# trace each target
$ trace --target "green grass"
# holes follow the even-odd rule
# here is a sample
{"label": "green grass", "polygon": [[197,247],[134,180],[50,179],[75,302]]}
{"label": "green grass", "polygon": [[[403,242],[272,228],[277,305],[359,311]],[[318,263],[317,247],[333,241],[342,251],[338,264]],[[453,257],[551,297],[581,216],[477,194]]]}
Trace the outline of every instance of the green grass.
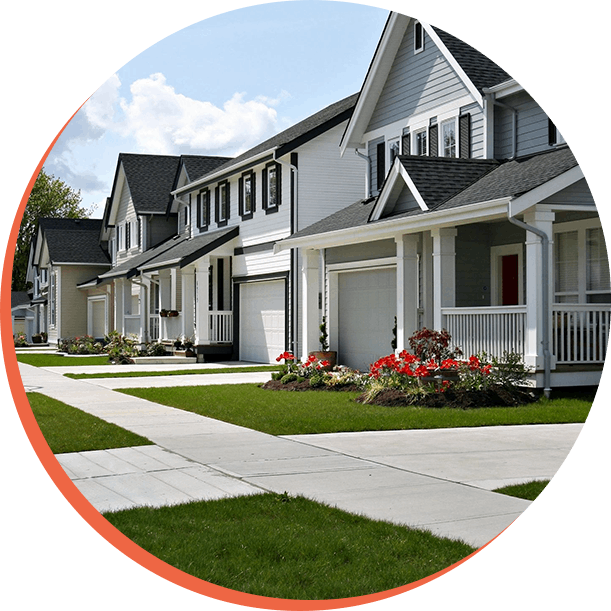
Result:
{"label": "green grass", "polygon": [[102,373],[64,374],[68,377],[75,379],[117,378],[138,377],[151,377],[180,375],[237,373],[252,372],[274,372],[279,370],[278,366],[268,365],[270,366],[257,366],[223,367],[211,369],[190,369],[171,371],[112,372]]}
{"label": "green grass", "polygon": [[272,494],[259,495],[159,508],[140,508],[105,514],[106,519],[141,547],[178,569],[207,581],[238,591],[275,598],[311,600],[351,597],[383,591],[419,580],[443,569],[472,553],[475,549],[463,543],[436,537],[429,533],[353,515],[303,498]]}
{"label": "green grass", "polygon": [[482,408],[469,410],[407,407],[386,407],[358,404],[354,400],[358,393],[350,392],[314,391],[296,392],[264,390],[253,384],[233,385],[123,389],[121,392],[275,435],[308,434],[353,431],[369,431],[466,427],[505,425],[584,422],[589,412],[593,396],[579,397],[563,396],[550,400],[543,399],[533,404],[517,407]]}
{"label": "green grass", "polygon": [[27,397],[37,422],[46,440],[54,454],[146,445],[151,445],[150,441],[113,424],[107,422],[57,400],[38,393],[28,393]]}
{"label": "green grass", "polygon": [[17,358],[18,362],[27,364],[38,367],[73,366],[105,365],[109,364],[108,356],[89,356],[85,357],[67,356],[63,356],[56,354],[17,354]]}
{"label": "green grass", "polygon": [[523,484],[507,486],[493,490],[495,492],[528,500],[534,501],[542,492],[549,482],[549,480],[535,480]]}

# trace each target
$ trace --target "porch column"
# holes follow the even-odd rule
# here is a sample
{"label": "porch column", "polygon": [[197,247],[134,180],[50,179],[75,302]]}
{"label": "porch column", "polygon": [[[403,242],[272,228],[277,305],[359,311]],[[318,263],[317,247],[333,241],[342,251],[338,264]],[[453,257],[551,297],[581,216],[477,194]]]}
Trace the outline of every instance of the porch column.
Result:
{"label": "porch column", "polygon": [[458,231],[454,228],[436,228],[431,231],[433,242],[433,325],[435,330],[440,331],[444,325],[442,313],[442,307],[455,307],[455,238]]}
{"label": "porch column", "polygon": [[182,283],[182,298],[181,333],[188,338],[194,334],[195,281],[195,267],[189,266],[180,270]]}
{"label": "porch column", "polygon": [[148,309],[147,305],[148,301],[147,297],[150,286],[146,279],[141,278],[138,280],[144,284],[139,284],[139,303],[140,325],[139,338],[140,342],[146,342],[149,340],[148,323],[147,325],[148,317]]}
{"label": "porch column", "polygon": [[319,349],[319,327],[320,323],[319,318],[318,298],[319,292],[319,250],[306,250],[302,256],[302,333],[303,337],[302,348],[302,360],[306,360],[310,351],[314,351]]}
{"label": "porch column", "polygon": [[540,370],[544,368],[544,362],[542,344],[542,330],[544,324],[551,325],[550,312],[544,313],[542,307],[542,296],[545,289],[548,293],[548,303],[553,304],[553,222],[556,215],[552,212],[535,210],[525,213],[524,222],[545,232],[549,238],[549,273],[546,286],[545,287],[542,272],[542,252],[541,239],[531,232],[526,231],[526,325],[525,354],[524,359],[526,364]]}
{"label": "porch column", "polygon": [[114,320],[116,329],[121,335],[125,334],[124,318],[125,310],[125,281],[121,278],[115,280]]}
{"label": "porch column", "polygon": [[407,348],[408,339],[418,327],[418,250],[419,236],[415,234],[399,236],[395,237],[397,266],[396,273],[396,294],[397,302],[396,306],[397,318],[397,352]]}
{"label": "porch column", "polygon": [[208,292],[210,272],[210,256],[205,256],[197,260],[196,267],[196,281],[195,306],[196,310],[195,341],[195,345],[207,344],[210,340],[209,307],[209,296]]}

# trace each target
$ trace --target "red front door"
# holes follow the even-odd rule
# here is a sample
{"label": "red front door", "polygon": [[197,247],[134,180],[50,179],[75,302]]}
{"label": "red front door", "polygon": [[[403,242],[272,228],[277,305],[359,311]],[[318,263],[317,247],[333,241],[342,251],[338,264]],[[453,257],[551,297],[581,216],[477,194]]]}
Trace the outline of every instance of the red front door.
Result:
{"label": "red front door", "polygon": [[518,305],[519,301],[518,272],[518,255],[516,254],[510,255],[502,256],[501,268],[502,274],[502,293],[501,297],[502,305]]}

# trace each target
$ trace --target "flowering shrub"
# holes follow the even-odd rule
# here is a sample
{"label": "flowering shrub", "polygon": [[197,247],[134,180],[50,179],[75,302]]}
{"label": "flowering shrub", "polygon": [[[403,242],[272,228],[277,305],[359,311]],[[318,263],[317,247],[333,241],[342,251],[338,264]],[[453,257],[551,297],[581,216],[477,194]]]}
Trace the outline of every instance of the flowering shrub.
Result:
{"label": "flowering shrub", "polygon": [[109,333],[105,338],[106,342],[107,342],[105,347],[111,362],[117,364],[129,364],[134,362],[132,357],[137,356],[139,352],[136,345],[137,341],[135,337],[128,337],[121,335],[118,331],[114,330]]}
{"label": "flowering shrub", "polygon": [[17,347],[23,347],[28,346],[27,338],[26,334],[21,332],[15,335],[14,336],[14,346]]}
{"label": "flowering shrub", "polygon": [[429,361],[432,359],[440,364],[442,360],[462,356],[462,352],[457,346],[450,350],[451,335],[444,329],[439,332],[424,328],[416,332],[408,339],[412,353],[422,361]]}
{"label": "flowering shrub", "polygon": [[304,364],[297,360],[293,354],[289,352],[284,352],[276,358],[276,362],[284,361],[284,365],[280,369],[279,373],[271,375],[273,380],[280,380],[286,383],[293,381],[302,381],[319,375],[331,364],[326,360],[318,360],[314,355],[310,355]]}
{"label": "flowering shrub", "polygon": [[76,355],[101,354],[106,351],[103,344],[96,341],[90,334],[76,337],[60,339],[58,345],[58,351]]}

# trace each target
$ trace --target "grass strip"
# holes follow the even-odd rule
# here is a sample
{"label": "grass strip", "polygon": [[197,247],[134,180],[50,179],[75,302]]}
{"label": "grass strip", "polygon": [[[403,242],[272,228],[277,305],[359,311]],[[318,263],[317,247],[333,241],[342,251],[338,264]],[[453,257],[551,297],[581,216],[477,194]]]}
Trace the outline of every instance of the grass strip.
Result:
{"label": "grass strip", "polygon": [[573,423],[584,422],[589,412],[593,397],[579,398],[568,396],[550,400],[542,399],[535,403],[517,407],[497,407],[466,410],[447,408],[391,407],[358,404],[353,400],[359,393],[349,392],[317,391],[292,392],[265,390],[253,384],[123,389],[120,392],[275,435],[289,435],[357,431],[369,431],[446,428],[532,424]]}
{"label": "grass strip", "polygon": [[206,369],[202,368],[198,369],[190,369],[171,371],[152,371],[130,372],[87,373],[82,374],[76,373],[77,374],[69,373],[64,375],[73,379],[119,378],[171,376],[180,375],[191,375],[237,373],[252,372],[274,372],[279,370],[278,366],[269,365],[267,366],[221,367],[223,368]]}
{"label": "grass strip", "polygon": [[178,569],[207,581],[238,591],[275,598],[313,600],[352,597],[383,591],[417,581],[439,571],[469,555],[474,549],[464,543],[437,537],[430,533],[354,515],[300,497],[272,494],[259,495],[159,508],[140,508],[105,514],[106,519],[141,547]]}
{"label": "grass strip", "polygon": [[17,361],[26,364],[38,367],[75,366],[106,365],[110,363],[107,355],[82,357],[74,356],[63,356],[56,354],[17,354]]}
{"label": "grass strip", "polygon": [[37,422],[46,440],[54,454],[147,445],[151,445],[151,441],[111,423],[105,421],[55,399],[39,393],[28,393],[27,397]]}
{"label": "grass strip", "polygon": [[534,501],[541,493],[545,488],[549,482],[549,480],[534,480],[523,484],[506,486],[492,490],[495,492],[528,500]]}

